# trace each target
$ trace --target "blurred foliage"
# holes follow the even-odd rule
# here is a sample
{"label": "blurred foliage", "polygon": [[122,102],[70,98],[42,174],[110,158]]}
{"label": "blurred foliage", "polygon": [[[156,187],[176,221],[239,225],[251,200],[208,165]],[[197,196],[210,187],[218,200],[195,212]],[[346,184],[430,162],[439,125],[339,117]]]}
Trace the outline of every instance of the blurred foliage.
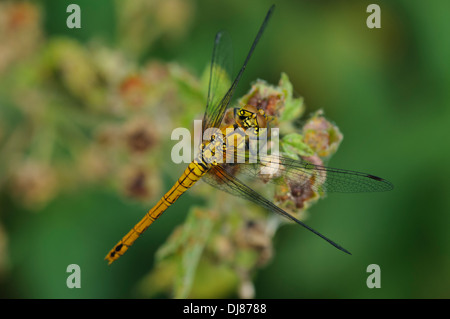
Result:
{"label": "blurred foliage", "polygon": [[[367,1],[279,1],[273,17],[243,77],[236,96],[243,96],[252,86],[280,90],[288,99],[284,113],[282,150],[292,156],[318,154],[326,163],[342,141],[342,132],[347,136],[331,166],[375,173],[392,181],[397,188],[391,193],[331,196],[311,209],[308,223],[350,249],[352,257],[335,250],[297,226],[279,228],[279,219],[255,208],[242,213],[243,203],[204,185],[193,188],[162,217],[118,263],[108,268],[102,257],[111,247],[174,182],[184,167],[171,165],[169,135],[173,127],[192,127],[192,120],[202,116],[207,92],[208,70],[214,34],[224,28],[232,35],[238,67],[271,1],[200,1],[189,0],[77,1],[82,9],[82,29],[66,28],[66,8],[71,1],[41,1],[1,1],[0,6],[0,297],[38,298],[181,297],[356,298],[449,298],[450,264],[448,162],[450,153],[444,142],[449,121],[450,43],[445,33],[450,26],[445,14],[450,7],[446,1],[378,1],[382,11],[382,29],[372,30],[365,26]],[[373,290],[366,288],[366,267],[373,262],[381,266],[382,289]],[[70,290],[65,286],[67,265],[77,263],[82,269],[82,288]],[[323,118],[320,108],[340,127]],[[305,113],[300,123],[290,121]],[[317,138],[325,133],[327,144]],[[314,128],[327,127],[318,135]],[[305,101],[291,91],[300,92]]]}

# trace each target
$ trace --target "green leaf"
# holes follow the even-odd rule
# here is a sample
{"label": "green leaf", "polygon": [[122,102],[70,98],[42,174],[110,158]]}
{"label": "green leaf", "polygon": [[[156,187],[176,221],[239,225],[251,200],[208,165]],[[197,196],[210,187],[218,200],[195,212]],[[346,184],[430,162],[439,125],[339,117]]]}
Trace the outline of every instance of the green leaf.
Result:
{"label": "green leaf", "polygon": [[310,156],[314,155],[314,151],[306,144],[304,143],[302,135],[295,133],[285,135],[282,139],[280,143],[284,154],[294,159],[298,159],[298,156]]}
{"label": "green leaf", "polygon": [[281,115],[280,118],[281,121],[288,121],[293,120],[301,116],[304,110],[304,100],[302,97],[296,98],[293,97],[293,87],[288,77],[285,73],[282,73],[279,83],[279,86],[285,95],[286,100],[284,110]]}

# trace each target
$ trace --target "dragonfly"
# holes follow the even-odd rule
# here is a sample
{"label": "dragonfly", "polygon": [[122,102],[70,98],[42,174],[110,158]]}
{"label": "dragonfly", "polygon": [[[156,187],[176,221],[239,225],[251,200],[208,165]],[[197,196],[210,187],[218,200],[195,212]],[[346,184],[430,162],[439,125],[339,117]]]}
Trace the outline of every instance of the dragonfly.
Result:
{"label": "dragonfly", "polygon": [[258,134],[259,130],[266,127],[268,120],[268,115],[263,110],[251,105],[246,105],[234,112],[235,120],[233,124],[223,125],[224,116],[244,71],[276,7],[272,6],[268,11],[251,46],[242,66],[230,86],[223,86],[227,80],[227,72],[230,68],[229,50],[230,50],[229,40],[224,32],[218,32],[215,37],[210,68],[210,75],[206,107],[202,123],[202,132],[211,129],[215,129],[214,133],[208,138],[202,140],[199,152],[172,187],[156,204],[108,253],[104,259],[110,264],[120,258],[144,232],[155,221],[184,193],[201,179],[216,188],[231,194],[248,200],[268,210],[278,214],[302,226],[345,253],[351,254],[349,251],[279,207],[238,178],[237,173],[242,173],[254,177],[261,168],[275,160],[279,176],[289,183],[316,191],[331,192],[362,192],[385,191],[393,189],[393,185],[385,179],[369,174],[317,165],[302,159],[294,159],[280,155],[261,156],[256,162],[242,161],[236,161],[238,156],[233,155],[235,161],[231,164],[226,154],[227,148],[224,140],[237,138],[236,133],[227,134],[226,128],[240,128]]}

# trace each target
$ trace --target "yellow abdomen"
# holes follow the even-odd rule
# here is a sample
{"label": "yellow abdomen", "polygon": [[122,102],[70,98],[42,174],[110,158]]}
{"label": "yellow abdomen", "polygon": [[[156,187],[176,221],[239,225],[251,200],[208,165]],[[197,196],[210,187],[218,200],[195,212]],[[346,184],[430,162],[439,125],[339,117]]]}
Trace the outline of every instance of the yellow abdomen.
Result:
{"label": "yellow abdomen", "polygon": [[110,264],[116,260],[125,253],[128,249],[145,230],[169,207],[188,189],[200,179],[208,170],[208,166],[203,163],[200,163],[196,160],[192,161],[175,184],[141,220],[124,236],[106,256],[105,258]]}

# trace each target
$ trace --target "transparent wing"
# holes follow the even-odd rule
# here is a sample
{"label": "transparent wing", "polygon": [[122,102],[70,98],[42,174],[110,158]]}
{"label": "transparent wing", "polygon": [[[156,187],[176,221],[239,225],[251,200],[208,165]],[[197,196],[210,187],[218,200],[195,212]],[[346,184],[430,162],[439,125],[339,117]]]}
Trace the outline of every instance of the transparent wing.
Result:
{"label": "transparent wing", "polygon": [[[223,96],[222,91],[223,81],[225,77],[224,72],[229,72],[230,62],[229,51],[231,48],[231,42],[223,32],[219,32],[216,36],[213,52],[211,67],[210,84],[209,84],[207,105],[204,116],[202,130],[203,131],[208,128],[218,128],[222,121],[226,109],[229,105],[234,92],[259,40],[262,35],[273,12],[275,7],[273,5],[269,10],[254,40],[242,67],[229,88]],[[218,93],[214,91],[218,89]]]}
{"label": "transparent wing", "polygon": [[246,185],[221,166],[213,166],[210,170],[203,178],[210,185],[221,190],[253,202],[292,221],[293,221],[317,235],[328,242],[332,245],[340,250],[350,254],[347,250],[336,243],[289,214],[255,191]]}
{"label": "transparent wing", "polygon": [[211,63],[210,70],[210,77],[209,82],[207,103],[202,126],[202,131],[205,131],[205,129],[212,126],[220,115],[223,103],[221,103],[231,86],[231,80],[233,64],[232,61],[232,44],[229,36],[226,32],[222,31],[217,33],[215,38]]}
{"label": "transparent wing", "polygon": [[321,190],[325,192],[343,192],[347,193],[366,192],[373,192],[388,191],[393,189],[393,185],[388,181],[382,178],[370,174],[347,170],[327,167],[319,165],[315,165],[301,159],[297,160],[284,157],[281,157],[281,172],[288,180],[294,182],[299,181],[304,181],[305,179],[312,178],[317,182],[311,187],[315,190]]}
{"label": "transparent wing", "polygon": [[[279,183],[286,183],[300,188],[304,187],[308,187],[317,192],[322,192],[326,193],[331,192],[349,193],[366,192],[375,192],[388,191],[393,189],[392,183],[382,178],[370,174],[354,171],[327,167],[313,164],[305,160],[301,159],[296,160],[279,155],[271,155],[257,159],[257,163],[241,163],[236,171],[252,178],[259,178],[266,182]],[[245,162],[245,159],[236,162]]]}

